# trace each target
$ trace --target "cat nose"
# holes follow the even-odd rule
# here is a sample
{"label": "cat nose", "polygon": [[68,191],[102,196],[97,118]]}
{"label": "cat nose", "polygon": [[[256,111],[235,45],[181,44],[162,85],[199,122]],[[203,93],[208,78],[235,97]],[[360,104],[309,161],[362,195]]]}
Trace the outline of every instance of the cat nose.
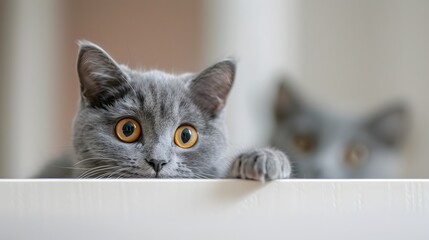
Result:
{"label": "cat nose", "polygon": [[160,172],[161,170],[168,162],[164,160],[148,159],[146,159],[146,160],[150,166],[154,169],[157,174],[158,174],[159,170]]}

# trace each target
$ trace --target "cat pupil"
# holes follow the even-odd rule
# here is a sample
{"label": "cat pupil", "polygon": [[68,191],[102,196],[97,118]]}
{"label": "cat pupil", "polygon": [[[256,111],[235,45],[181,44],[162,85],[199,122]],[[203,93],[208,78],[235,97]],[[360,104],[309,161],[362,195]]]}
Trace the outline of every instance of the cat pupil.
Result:
{"label": "cat pupil", "polygon": [[134,125],[131,121],[126,122],[122,128],[123,134],[127,137],[128,137],[134,133],[135,126]]}
{"label": "cat pupil", "polygon": [[181,139],[183,143],[187,143],[191,138],[192,133],[191,132],[188,128],[187,128],[183,129],[183,130],[181,134]]}

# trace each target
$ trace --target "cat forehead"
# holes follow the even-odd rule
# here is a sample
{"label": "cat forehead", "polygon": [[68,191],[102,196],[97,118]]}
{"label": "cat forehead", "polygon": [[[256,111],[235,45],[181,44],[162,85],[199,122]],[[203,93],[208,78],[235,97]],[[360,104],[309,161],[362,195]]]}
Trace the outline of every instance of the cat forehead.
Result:
{"label": "cat forehead", "polygon": [[155,122],[162,123],[180,121],[194,122],[197,124],[202,124],[204,118],[198,108],[194,103],[192,99],[189,87],[189,81],[193,79],[194,75],[186,73],[186,74],[175,75],[155,70],[154,71],[142,72],[127,69],[128,82],[132,90],[128,92],[126,96],[115,101],[107,110],[107,114],[114,118],[120,118],[129,115],[139,117]]}
{"label": "cat forehead", "polygon": [[308,108],[301,111],[295,115],[291,122],[295,125],[299,125],[311,127],[326,128],[330,128],[330,130],[335,130],[352,129],[361,128],[362,124],[361,120],[356,117],[339,114],[331,113],[332,112],[312,108]]}
{"label": "cat forehead", "polygon": [[177,75],[171,74],[156,70],[142,72],[129,70],[128,73],[129,82],[132,88],[130,95],[133,98],[137,98],[142,103],[150,104],[161,103],[172,105],[173,104],[178,103],[182,100],[188,99],[190,95],[188,84],[194,75],[189,73]]}
{"label": "cat forehead", "polygon": [[289,126],[284,131],[290,131],[296,134],[298,133],[307,134],[314,134],[325,144],[337,142],[342,142],[347,143],[356,140],[365,140],[369,137],[367,131],[363,128],[362,123],[358,118],[353,118],[353,117],[329,113],[325,111],[321,111],[317,109],[307,109],[295,115],[286,123]]}
{"label": "cat forehead", "polygon": [[[190,73],[178,74],[172,74],[157,70],[142,71],[131,70],[127,68],[124,72],[126,72],[131,83],[142,91],[149,90],[161,90],[175,89],[180,88],[177,90],[183,90],[183,88],[186,88],[190,81],[194,78],[194,74]],[[155,89],[148,89],[148,87],[158,87]]]}
{"label": "cat forehead", "polygon": [[155,69],[151,70],[137,70],[131,69],[124,65],[119,66],[123,72],[124,71],[130,78],[130,80],[138,81],[142,80],[151,81],[165,81],[178,80],[185,81],[189,80],[193,78],[195,74],[193,73],[186,73],[176,74],[170,73]]}

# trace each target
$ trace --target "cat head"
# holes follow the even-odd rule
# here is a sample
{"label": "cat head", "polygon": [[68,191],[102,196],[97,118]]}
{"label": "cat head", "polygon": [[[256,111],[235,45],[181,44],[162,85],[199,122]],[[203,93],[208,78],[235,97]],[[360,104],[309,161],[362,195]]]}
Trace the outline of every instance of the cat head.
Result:
{"label": "cat head", "polygon": [[391,178],[400,176],[402,162],[399,156],[398,151],[406,133],[408,118],[408,109],[401,103],[394,103],[367,117],[359,119],[351,117],[336,115],[315,107],[304,101],[290,85],[282,81],[279,85],[275,105],[276,126],[272,139],[273,145],[284,150],[289,156],[295,168],[296,177],[315,178]]}
{"label": "cat head", "polygon": [[225,156],[227,146],[224,123],[224,109],[227,97],[233,83],[235,72],[235,63],[230,60],[221,61],[196,74],[190,73],[175,75],[156,70],[150,71],[137,71],[116,63],[103,49],[89,42],[81,41],[77,64],[81,93],[81,103],[74,122],[73,143],[78,162],[76,166],[82,170],[77,173],[81,177],[117,177],[204,178],[223,176],[228,166]]}

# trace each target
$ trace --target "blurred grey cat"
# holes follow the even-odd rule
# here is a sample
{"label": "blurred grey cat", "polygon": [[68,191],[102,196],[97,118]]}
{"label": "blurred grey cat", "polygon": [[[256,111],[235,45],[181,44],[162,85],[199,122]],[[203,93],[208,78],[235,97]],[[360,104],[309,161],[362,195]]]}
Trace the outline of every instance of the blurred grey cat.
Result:
{"label": "blurred grey cat", "polygon": [[403,162],[398,151],[404,137],[407,128],[408,112],[403,104],[397,103],[390,105],[366,119],[359,119],[331,114],[308,104],[299,97],[290,85],[282,81],[279,85],[275,105],[275,113],[276,123],[272,138],[272,145],[287,152],[292,163],[294,177],[302,178],[394,178],[401,177],[401,171],[403,167]]}
{"label": "blurred grey cat", "polygon": [[[81,41],[77,66],[81,89],[81,104],[74,121],[73,138],[75,161],[73,167],[73,177],[90,178],[219,178],[230,177],[265,181],[289,177],[291,170],[289,160],[281,151],[270,149],[257,149],[241,154],[234,158],[227,156],[227,143],[224,122],[224,106],[235,76],[235,63],[230,60],[221,61],[197,74],[185,74],[175,75],[155,70],[142,72],[130,69],[126,66],[117,64],[103,49],[89,42]],[[51,167],[49,171],[45,171],[44,176],[53,176]]]}

